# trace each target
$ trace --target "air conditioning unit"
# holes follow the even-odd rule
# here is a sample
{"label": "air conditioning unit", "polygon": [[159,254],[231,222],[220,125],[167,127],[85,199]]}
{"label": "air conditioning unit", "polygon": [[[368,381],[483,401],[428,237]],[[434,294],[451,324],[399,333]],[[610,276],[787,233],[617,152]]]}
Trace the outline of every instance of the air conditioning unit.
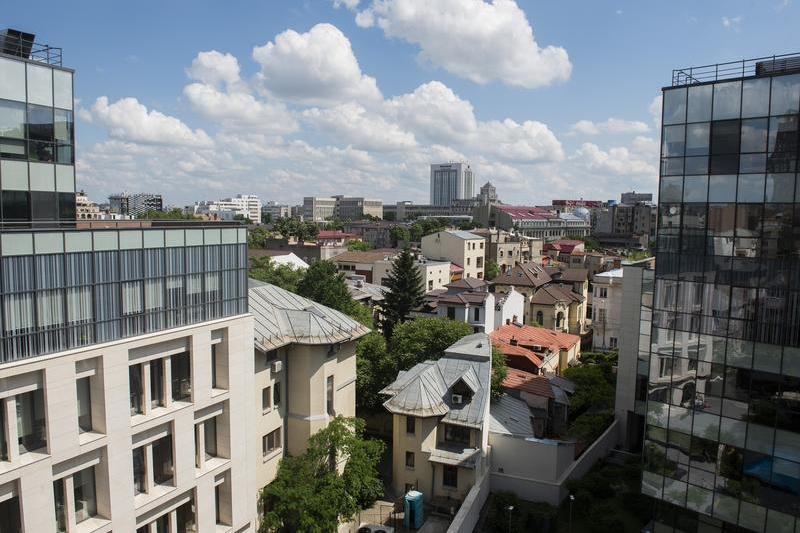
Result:
{"label": "air conditioning unit", "polygon": [[276,361],[272,361],[270,369],[272,374],[281,372],[282,368],[282,361],[280,360],[274,360]]}
{"label": "air conditioning unit", "polygon": [[453,404],[460,404],[463,402],[463,398],[462,395],[458,394],[453,394],[451,398]]}

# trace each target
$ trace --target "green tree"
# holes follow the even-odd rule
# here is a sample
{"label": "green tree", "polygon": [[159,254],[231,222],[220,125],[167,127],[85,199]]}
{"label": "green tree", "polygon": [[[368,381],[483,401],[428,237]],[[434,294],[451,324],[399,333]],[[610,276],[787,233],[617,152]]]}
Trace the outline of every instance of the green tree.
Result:
{"label": "green tree", "polygon": [[270,233],[263,227],[258,226],[248,231],[247,237],[248,241],[248,247],[253,248],[264,248],[266,244],[267,239],[271,237]]}
{"label": "green tree", "polygon": [[275,285],[292,292],[297,292],[299,283],[304,278],[304,269],[299,268],[295,268],[289,265],[277,265],[268,257],[253,257],[250,261],[249,277],[261,281]]}
{"label": "green tree", "polygon": [[359,240],[355,241],[351,241],[347,247],[348,251],[366,251],[373,250],[374,246],[372,244]]}
{"label": "green tree", "polygon": [[314,263],[307,269],[303,279],[298,283],[297,294],[344,313],[349,313],[356,304],[350,295],[342,274],[338,272],[334,263],[330,261],[322,260]]}
{"label": "green tree", "polygon": [[242,222],[242,224],[249,225],[253,224],[252,220],[245,216],[241,214],[238,214],[234,216],[233,220]]}
{"label": "green tree", "polygon": [[344,227],[343,223],[339,218],[333,218],[328,220],[325,226],[327,230],[334,230],[343,231]]}
{"label": "green tree", "polygon": [[[336,532],[340,522],[351,520],[359,510],[368,507],[382,494],[383,489],[377,468],[385,445],[381,441],[363,438],[364,422],[360,419],[337,416],[327,426],[309,438],[306,452],[297,457],[287,456],[281,460],[275,480],[261,491],[262,506],[266,511],[259,528],[261,532],[273,531],[284,533],[299,531],[322,533]],[[344,467],[340,474],[339,468],[343,463]]]}
{"label": "green tree", "polygon": [[408,227],[403,225],[399,225],[391,228],[390,231],[390,238],[392,247],[397,247],[399,244],[404,243],[404,245],[410,242],[411,238],[411,234]]}
{"label": "green tree", "polygon": [[421,305],[424,292],[422,276],[416,264],[414,257],[407,247],[393,261],[392,267],[385,285],[388,289],[382,306],[384,334],[389,338],[394,327],[407,319],[411,311]]}
{"label": "green tree", "polygon": [[264,213],[262,217],[262,223],[265,224],[270,224],[272,221],[272,214],[270,213]]}
{"label": "green tree", "polygon": [[507,375],[507,364],[505,355],[498,348],[493,345],[492,348],[492,363],[491,386],[491,398],[494,400],[498,399],[502,394],[502,384]]}
{"label": "green tree", "polygon": [[579,415],[590,410],[597,411],[613,408],[614,402],[615,390],[613,379],[609,380],[608,374],[602,365],[582,365],[566,369],[563,375],[575,384],[576,392],[570,397],[570,418],[574,419]]}
{"label": "green tree", "polygon": [[356,349],[357,374],[356,389],[358,393],[356,397],[356,406],[357,412],[380,412],[385,398],[380,395],[379,391],[391,382],[394,377],[391,373],[395,367],[391,361],[384,336],[378,332],[374,331],[359,339]]}
{"label": "green tree", "polygon": [[167,211],[164,211],[152,209],[146,211],[144,214],[137,217],[138,219],[161,220],[192,220],[199,219],[199,217],[185,213],[179,208],[173,208]]}
{"label": "green tree", "polygon": [[485,268],[484,277],[487,280],[492,280],[496,278],[496,277],[500,275],[500,270],[498,265],[495,261],[487,260],[485,264]]}

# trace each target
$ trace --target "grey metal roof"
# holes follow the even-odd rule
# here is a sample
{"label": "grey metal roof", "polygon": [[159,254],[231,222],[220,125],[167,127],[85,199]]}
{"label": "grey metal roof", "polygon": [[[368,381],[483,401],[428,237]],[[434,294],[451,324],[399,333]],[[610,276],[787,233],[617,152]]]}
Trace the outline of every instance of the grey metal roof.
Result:
{"label": "grey metal roof", "polygon": [[[427,361],[419,363],[407,371],[401,371],[394,382],[380,392],[391,396],[384,404],[387,410],[393,413],[421,417],[441,416],[443,422],[475,428],[480,428],[484,421],[484,416],[490,393],[491,358],[491,344],[488,335],[481,333],[464,337],[449,347],[443,357],[436,361]],[[460,379],[473,393],[472,398],[467,402],[455,405],[452,401],[452,388]]]}
{"label": "grey metal roof", "polygon": [[525,402],[505,394],[501,398],[490,405],[490,432],[521,437],[530,437],[534,436],[530,420],[531,414],[530,409]]}
{"label": "grey metal roof", "polygon": [[477,239],[483,239],[483,237],[474,234],[464,230],[449,230],[446,232],[452,235],[466,240]]}
{"label": "grey metal roof", "polygon": [[344,314],[276,286],[249,279],[249,309],[254,318],[254,334],[256,346],[261,350],[268,351],[291,343],[317,345],[331,344],[356,339],[369,332],[368,328]]}
{"label": "grey metal roof", "polygon": [[357,301],[369,298],[374,301],[383,301],[385,298],[385,293],[388,289],[380,285],[347,278],[345,280],[349,292],[352,298]]}

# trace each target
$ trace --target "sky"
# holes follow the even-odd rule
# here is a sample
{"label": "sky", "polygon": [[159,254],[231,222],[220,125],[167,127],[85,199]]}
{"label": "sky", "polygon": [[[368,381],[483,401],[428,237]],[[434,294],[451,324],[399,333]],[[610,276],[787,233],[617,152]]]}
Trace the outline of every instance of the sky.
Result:
{"label": "sky", "polygon": [[41,0],[34,9],[19,1],[5,7],[0,25],[37,34],[37,41],[63,48],[64,66],[75,69],[77,186],[98,202],[119,191],[163,193],[166,204],[181,206],[245,193],[292,205],[306,196],[339,194],[428,203],[430,163],[469,161],[476,175],[476,187],[491,180],[505,204],[544,204],[555,198],[615,199],[625,190],[657,192],[660,89],[671,82],[671,69],[800,51],[795,24],[800,20],[800,0],[545,1],[521,0],[145,0],[137,2],[82,1],[69,3]]}

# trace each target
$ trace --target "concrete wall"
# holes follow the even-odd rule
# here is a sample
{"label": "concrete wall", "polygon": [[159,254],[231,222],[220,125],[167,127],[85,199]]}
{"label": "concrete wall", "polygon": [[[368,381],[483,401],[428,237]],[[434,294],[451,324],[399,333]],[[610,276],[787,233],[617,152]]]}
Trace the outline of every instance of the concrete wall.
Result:
{"label": "concrete wall", "polygon": [[[250,404],[253,381],[250,346],[253,338],[252,318],[248,315],[152,334],[2,365],[0,372],[0,398],[6,413],[6,434],[10,436],[10,461],[0,464],[0,487],[13,491],[19,497],[23,531],[47,533],[55,532],[53,481],[64,478],[71,531],[132,531],[174,510],[196,493],[194,505],[198,532],[216,531],[214,485],[223,479],[222,516],[234,530],[251,531],[256,527],[253,427]],[[142,363],[148,366],[165,357],[164,392],[171,393],[169,355],[189,351],[191,359],[191,400],[174,402],[167,393],[164,407],[146,408],[144,414],[130,415],[129,365]],[[174,477],[171,486],[150,484],[150,492],[133,497],[133,446],[147,443],[161,435],[172,435]],[[15,407],[15,395],[38,388],[44,390],[47,447],[39,451],[17,454],[16,438]],[[71,501],[72,473],[94,464],[98,515],[75,527]],[[197,463],[194,433],[211,416],[217,416],[218,457]],[[90,374],[93,432],[78,433],[76,379]],[[219,387],[211,389],[211,343],[224,346],[218,353]]]}
{"label": "concrete wall", "polygon": [[493,330],[501,327],[506,324],[506,320],[514,321],[516,316],[516,321],[522,321],[523,319],[527,300],[525,296],[511,287],[506,294],[506,299],[501,309],[495,311],[495,317]]}
{"label": "concrete wall", "polygon": [[491,489],[490,476],[488,472],[484,472],[469,491],[462,504],[447,530],[447,533],[472,533],[477,525],[481,512],[488,497]]}

